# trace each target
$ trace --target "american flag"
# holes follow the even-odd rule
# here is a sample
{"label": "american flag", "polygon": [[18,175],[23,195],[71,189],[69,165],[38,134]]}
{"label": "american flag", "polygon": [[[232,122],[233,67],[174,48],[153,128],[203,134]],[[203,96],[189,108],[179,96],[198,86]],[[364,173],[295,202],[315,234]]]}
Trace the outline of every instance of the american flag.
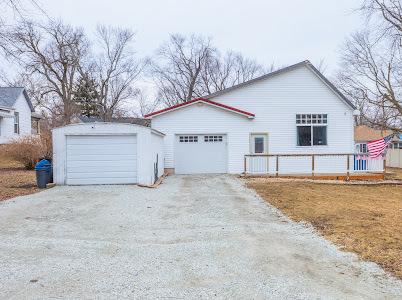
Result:
{"label": "american flag", "polygon": [[372,158],[376,158],[380,156],[380,155],[384,153],[387,147],[391,142],[393,137],[393,134],[392,134],[378,140],[368,142],[367,145],[369,153],[369,157]]}

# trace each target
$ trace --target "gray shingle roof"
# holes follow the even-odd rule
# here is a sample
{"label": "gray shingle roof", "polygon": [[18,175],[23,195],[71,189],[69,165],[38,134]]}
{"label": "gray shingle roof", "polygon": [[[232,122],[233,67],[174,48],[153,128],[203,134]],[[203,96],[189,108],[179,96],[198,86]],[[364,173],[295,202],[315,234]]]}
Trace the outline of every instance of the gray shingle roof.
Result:
{"label": "gray shingle roof", "polygon": [[34,109],[30,100],[24,88],[22,87],[0,87],[0,107],[13,108],[15,103],[19,96],[23,93],[32,112],[34,112]]}
{"label": "gray shingle roof", "polygon": [[[151,127],[151,120],[142,118],[128,117],[120,117],[118,118],[112,118],[111,122],[122,123],[127,123],[139,125],[147,127]],[[78,118],[84,123],[101,122],[103,122],[102,118],[96,117],[79,116]]]}

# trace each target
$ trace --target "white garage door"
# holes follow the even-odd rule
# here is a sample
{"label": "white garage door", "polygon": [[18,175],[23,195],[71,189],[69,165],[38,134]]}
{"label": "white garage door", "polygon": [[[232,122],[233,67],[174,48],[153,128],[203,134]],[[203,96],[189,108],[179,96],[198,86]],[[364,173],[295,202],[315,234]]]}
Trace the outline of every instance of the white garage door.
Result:
{"label": "white garage door", "polygon": [[66,170],[66,184],[74,185],[85,184],[128,184],[137,182],[137,142],[135,134],[125,136],[67,136],[67,141],[66,145],[67,149]]}
{"label": "white garage door", "polygon": [[227,139],[226,135],[208,134],[206,135],[177,135],[175,145],[175,174],[190,174],[213,173],[227,173]]}

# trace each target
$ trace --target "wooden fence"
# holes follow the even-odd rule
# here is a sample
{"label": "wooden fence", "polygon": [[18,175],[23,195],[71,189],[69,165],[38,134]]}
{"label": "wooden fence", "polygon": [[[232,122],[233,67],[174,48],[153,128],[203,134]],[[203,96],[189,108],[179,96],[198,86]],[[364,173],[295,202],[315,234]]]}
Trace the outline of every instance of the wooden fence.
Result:
{"label": "wooden fence", "polygon": [[389,167],[402,168],[402,149],[388,149],[386,158],[387,166]]}
{"label": "wooden fence", "polygon": [[343,154],[250,154],[244,156],[244,174],[265,174],[278,176],[287,175],[308,175],[313,177],[322,174],[344,174],[348,178],[350,174],[373,173],[384,173],[385,169],[385,162],[382,158],[378,159],[372,159],[354,154],[345,153]]}

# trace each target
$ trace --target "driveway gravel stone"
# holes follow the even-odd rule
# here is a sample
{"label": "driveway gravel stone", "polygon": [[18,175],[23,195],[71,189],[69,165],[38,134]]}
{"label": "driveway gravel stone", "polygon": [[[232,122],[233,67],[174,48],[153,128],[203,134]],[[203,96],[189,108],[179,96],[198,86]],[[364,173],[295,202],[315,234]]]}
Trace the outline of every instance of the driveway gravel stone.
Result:
{"label": "driveway gravel stone", "polygon": [[374,263],[363,262],[352,254],[343,252],[319,236],[307,225],[292,222],[244,186],[241,180],[229,175],[205,176],[170,176],[157,190],[131,186],[83,186],[57,187],[32,195],[16,198],[0,203],[0,299],[114,299],[153,298],[280,299],[402,299],[402,282],[388,275]]}

